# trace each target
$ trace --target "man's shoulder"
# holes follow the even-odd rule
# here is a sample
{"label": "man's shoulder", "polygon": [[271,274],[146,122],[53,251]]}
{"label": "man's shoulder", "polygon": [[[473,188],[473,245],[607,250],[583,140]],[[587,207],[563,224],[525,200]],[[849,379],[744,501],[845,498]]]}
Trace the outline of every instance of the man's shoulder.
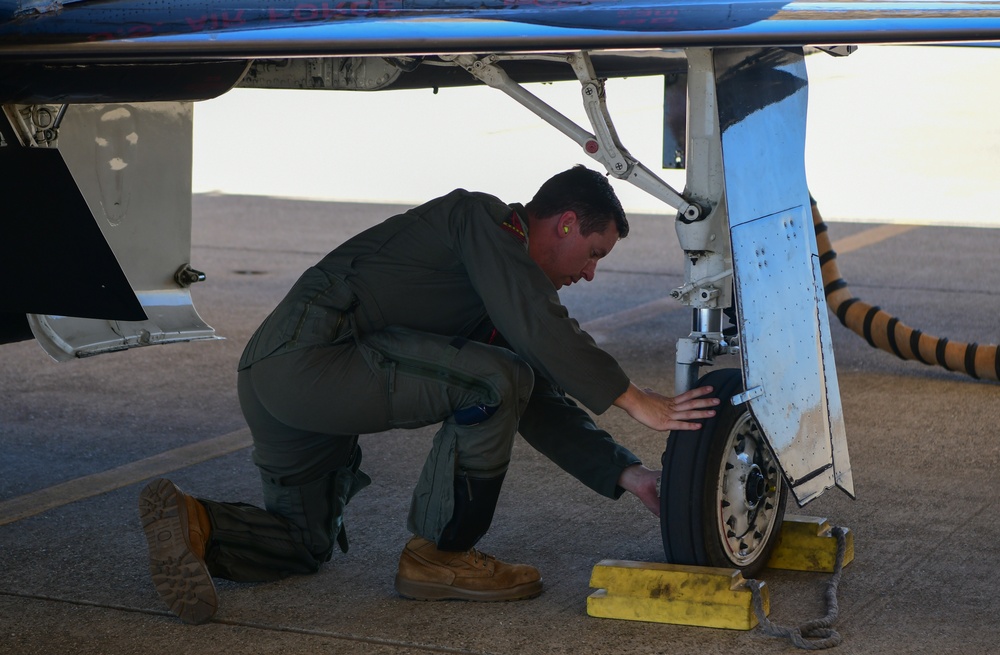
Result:
{"label": "man's shoulder", "polygon": [[409,212],[424,215],[439,213],[448,213],[465,211],[470,212],[484,210],[491,215],[501,217],[509,213],[510,207],[497,197],[486,193],[459,188],[431,200],[411,210]]}
{"label": "man's shoulder", "polygon": [[470,191],[461,188],[453,191],[445,197],[451,197],[454,202],[463,204],[476,205],[480,205],[499,215],[505,215],[510,212],[510,207],[504,202],[495,196],[484,192],[474,191]]}
{"label": "man's shoulder", "polygon": [[466,190],[459,188],[412,211],[435,223],[447,225],[447,229],[459,233],[491,233],[489,229],[483,232],[484,227],[491,224],[500,229],[497,234],[504,233],[513,238],[520,245],[527,248],[528,238],[528,224],[520,204],[508,205],[498,198],[486,193]]}
{"label": "man's shoulder", "polygon": [[528,225],[526,221],[518,210],[518,206],[514,208],[509,208],[506,215],[503,219],[500,224],[501,229],[510,235],[519,243],[527,249],[528,243]]}
{"label": "man's shoulder", "polygon": [[430,219],[444,220],[456,227],[460,224],[469,222],[478,223],[487,218],[498,226],[512,214],[512,207],[493,195],[486,193],[459,188],[415,208],[412,212]]}
{"label": "man's shoulder", "polygon": [[[515,241],[526,248],[528,243],[528,224],[522,208],[519,204],[509,205],[491,195],[478,192],[470,192],[463,190],[458,190],[467,202],[480,204],[496,225],[500,227],[503,232],[514,238]],[[470,216],[478,212],[466,212]]]}

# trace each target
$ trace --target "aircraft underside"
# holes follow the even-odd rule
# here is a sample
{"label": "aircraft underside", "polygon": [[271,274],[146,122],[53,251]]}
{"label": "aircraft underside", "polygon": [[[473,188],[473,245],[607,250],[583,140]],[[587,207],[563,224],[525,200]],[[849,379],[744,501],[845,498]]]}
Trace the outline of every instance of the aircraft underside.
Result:
{"label": "aircraft underside", "polygon": [[[140,65],[137,72],[99,64],[88,81],[65,85],[66,65],[0,65],[0,99],[4,104],[0,166],[18,175],[3,175],[5,205],[21,221],[17,241],[4,239],[6,276],[28,281],[4,306],[6,340],[26,338],[29,330],[50,355],[61,360],[152,344],[216,337],[193,307],[189,287],[203,278],[190,262],[191,102],[171,99],[212,97],[231,87],[372,90],[486,83],[521,104],[573,140],[612,175],[641,187],[676,211],[676,227],[686,264],[685,283],[670,294],[692,310],[692,331],[678,340],[675,379],[678,393],[697,384],[703,369],[731,362],[711,379],[731,409],[701,434],[674,433],[663,462],[667,482],[662,489],[664,546],[670,562],[738,567],[751,572],[763,566],[776,539],[788,492],[802,505],[836,485],[853,496],[853,485],[804,167],[807,82],[802,49],[746,47],[626,52],[583,51],[522,54],[490,53],[391,58],[356,57],[210,62],[197,65],[162,63]],[[666,98],[663,166],[687,168],[686,189],[672,189],[621,144],[607,109],[604,80],[612,75],[664,75]],[[577,78],[590,126],[577,125],[530,93],[523,83]],[[33,179],[48,179],[48,194],[62,199],[55,212],[22,192]],[[733,307],[736,331],[729,330],[724,311]]]}

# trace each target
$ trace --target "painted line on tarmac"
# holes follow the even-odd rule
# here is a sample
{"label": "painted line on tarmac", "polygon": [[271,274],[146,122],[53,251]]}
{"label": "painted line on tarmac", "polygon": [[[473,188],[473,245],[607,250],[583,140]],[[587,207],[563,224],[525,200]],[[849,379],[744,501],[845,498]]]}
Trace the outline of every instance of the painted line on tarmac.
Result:
{"label": "painted line on tarmac", "polygon": [[919,226],[914,225],[893,224],[874,227],[840,239],[831,244],[831,249],[839,255],[855,251],[905,233],[918,228]]}
{"label": "painted line on tarmac", "polygon": [[581,328],[589,334],[599,343],[606,341],[610,333],[621,328],[647,321],[672,310],[687,309],[676,300],[670,297],[653,300],[629,309],[592,320],[582,324]]}
{"label": "painted line on tarmac", "polygon": [[[418,642],[365,636],[319,629],[302,628],[276,624],[222,619],[217,617],[212,619],[207,623],[238,627],[274,633],[294,634],[340,640],[356,644],[367,644],[402,648],[409,652],[416,650],[437,653],[446,653],[456,655],[489,655],[483,651],[428,644]],[[0,590],[0,597],[64,604],[83,607],[114,610],[129,613],[163,617],[176,620],[176,614],[166,610],[158,610],[49,595]]]}
{"label": "painted line on tarmac", "polygon": [[[252,440],[247,427],[234,432],[171,450],[106,471],[79,478],[5,501],[0,502],[0,526],[74,502],[105,493],[234,452],[252,445]],[[600,343],[606,340],[613,331],[652,319],[667,312],[688,308],[667,296],[632,308],[586,322],[580,326]],[[838,240],[831,245],[838,254],[856,251],[915,229],[914,225],[881,225]]]}
{"label": "painted line on tarmac", "polygon": [[0,526],[8,524],[58,507],[144,481],[151,478],[241,450],[253,445],[248,427],[230,433],[184,446],[102,472],[78,478],[24,495],[0,502]]}

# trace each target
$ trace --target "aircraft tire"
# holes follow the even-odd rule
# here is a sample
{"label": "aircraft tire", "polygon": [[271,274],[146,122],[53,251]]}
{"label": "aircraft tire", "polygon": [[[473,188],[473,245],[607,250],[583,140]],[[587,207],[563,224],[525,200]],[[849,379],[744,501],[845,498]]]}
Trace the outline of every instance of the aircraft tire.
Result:
{"label": "aircraft tire", "polygon": [[775,460],[746,405],[734,406],[726,401],[743,390],[742,376],[738,369],[720,369],[708,373],[700,379],[697,386],[712,385],[714,396],[724,399],[715,417],[702,421],[702,429],[695,431],[675,431],[668,436],[666,449],[662,457],[661,508],[661,529],[666,561],[670,563],[740,569],[746,577],[752,577],[764,568],[779,537],[787,499],[787,487]]}

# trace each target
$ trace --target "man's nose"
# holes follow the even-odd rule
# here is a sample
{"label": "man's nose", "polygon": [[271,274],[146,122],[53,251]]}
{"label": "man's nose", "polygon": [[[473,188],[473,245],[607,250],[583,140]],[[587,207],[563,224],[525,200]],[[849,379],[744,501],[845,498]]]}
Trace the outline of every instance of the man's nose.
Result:
{"label": "man's nose", "polygon": [[581,271],[581,276],[588,282],[592,281],[595,275],[596,271],[597,262],[592,261]]}

